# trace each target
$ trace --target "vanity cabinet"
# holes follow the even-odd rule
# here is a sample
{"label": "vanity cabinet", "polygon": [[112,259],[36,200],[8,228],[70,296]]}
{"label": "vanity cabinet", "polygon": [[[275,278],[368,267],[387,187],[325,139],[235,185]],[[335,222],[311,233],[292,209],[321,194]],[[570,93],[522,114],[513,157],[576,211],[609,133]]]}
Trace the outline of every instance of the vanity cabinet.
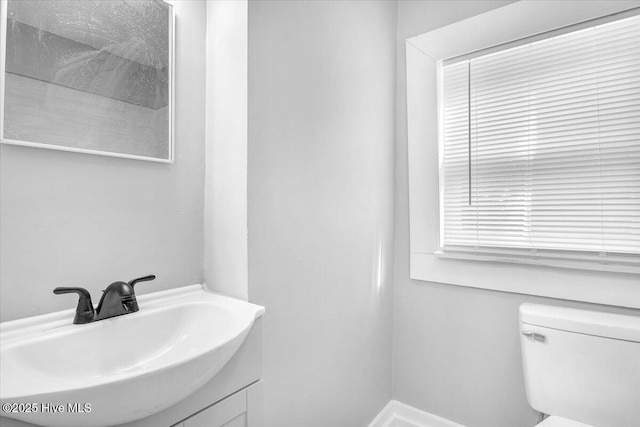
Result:
{"label": "vanity cabinet", "polygon": [[203,410],[181,422],[172,427],[261,427],[262,389],[262,382],[260,381],[244,389]]}

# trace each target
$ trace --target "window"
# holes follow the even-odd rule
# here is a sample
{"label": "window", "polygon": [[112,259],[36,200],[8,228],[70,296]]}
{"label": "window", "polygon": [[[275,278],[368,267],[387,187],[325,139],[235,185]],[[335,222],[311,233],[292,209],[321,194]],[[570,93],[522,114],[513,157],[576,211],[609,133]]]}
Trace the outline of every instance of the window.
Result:
{"label": "window", "polygon": [[[471,241],[454,243],[444,240],[444,168],[444,134],[443,75],[445,67],[470,60],[472,81],[481,56],[490,58],[508,50],[602,24],[637,16],[640,11],[636,2],[621,0],[597,0],[580,3],[580,7],[570,0],[519,1],[455,23],[408,38],[405,43],[406,63],[406,133],[408,166],[410,277],[418,281],[493,290],[634,308],[640,308],[640,255],[636,252],[611,252],[601,256],[602,238],[599,247],[591,249],[553,249],[533,246],[525,240],[522,246],[497,242],[480,242],[470,233]],[[461,147],[463,160],[458,169],[469,183],[469,164],[473,180],[479,178],[477,172],[482,171],[479,161],[478,152],[469,149],[468,133]],[[529,147],[528,160],[520,170],[524,170],[525,183],[533,178],[532,160],[543,159]],[[636,151],[635,168],[630,168],[629,179],[622,192],[627,198],[633,188],[638,189],[637,174],[634,181],[630,178],[638,168]],[[636,94],[636,118],[629,126],[637,122],[638,80],[621,91],[629,95]],[[524,208],[525,232],[531,231],[531,212],[537,212],[537,206]],[[469,188],[478,187],[478,181],[466,185],[462,182],[467,207],[469,203]],[[472,210],[465,227],[477,227],[476,212]],[[462,108],[469,112],[468,78]],[[576,154],[566,154],[557,160],[579,161]],[[638,72],[637,63],[631,67],[631,83]],[[634,211],[630,209],[621,218],[628,222]],[[623,236],[629,235],[634,229],[625,224]],[[566,179],[554,179],[550,184],[570,182]],[[461,121],[468,126],[469,116],[462,115]],[[404,121],[399,119],[400,135]],[[604,216],[600,215],[601,231]],[[524,196],[534,197],[533,191]],[[568,170],[560,166],[559,172]],[[598,45],[605,39],[599,37]],[[626,157],[631,163],[631,153]],[[482,201],[478,194],[476,202]]]}
{"label": "window", "polygon": [[567,259],[624,265],[638,265],[640,258],[640,47],[640,16],[636,15],[583,28],[556,32],[546,38],[529,39],[499,50],[495,49],[442,62],[440,108],[441,202],[440,241],[443,253],[453,256],[480,257],[498,254],[525,259],[538,258]]}

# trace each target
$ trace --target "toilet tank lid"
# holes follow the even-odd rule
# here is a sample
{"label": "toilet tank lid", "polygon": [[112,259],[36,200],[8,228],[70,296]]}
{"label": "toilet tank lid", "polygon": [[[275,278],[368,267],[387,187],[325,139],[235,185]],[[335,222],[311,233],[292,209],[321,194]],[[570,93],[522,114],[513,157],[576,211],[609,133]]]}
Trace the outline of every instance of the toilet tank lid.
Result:
{"label": "toilet tank lid", "polygon": [[522,323],[583,334],[635,342],[640,343],[640,316],[618,314],[576,309],[527,303],[520,305],[520,322]]}

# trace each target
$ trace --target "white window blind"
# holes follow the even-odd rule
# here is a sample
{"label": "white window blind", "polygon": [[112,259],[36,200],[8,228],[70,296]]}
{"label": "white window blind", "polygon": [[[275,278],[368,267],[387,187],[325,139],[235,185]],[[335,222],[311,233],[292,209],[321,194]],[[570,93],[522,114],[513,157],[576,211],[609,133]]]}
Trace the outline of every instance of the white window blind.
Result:
{"label": "white window blind", "polygon": [[634,16],[445,65],[442,69],[442,195],[441,244],[444,251],[498,252],[540,256],[545,253],[564,256],[570,253],[602,261],[621,256],[624,261],[638,262],[640,253],[640,16]]}

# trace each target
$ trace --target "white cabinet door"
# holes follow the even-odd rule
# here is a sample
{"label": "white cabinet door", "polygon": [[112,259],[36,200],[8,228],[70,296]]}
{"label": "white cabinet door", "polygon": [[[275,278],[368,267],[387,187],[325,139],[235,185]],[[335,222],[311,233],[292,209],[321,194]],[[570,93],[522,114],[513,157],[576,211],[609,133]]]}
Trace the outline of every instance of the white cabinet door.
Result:
{"label": "white cabinet door", "polygon": [[247,420],[247,413],[244,413],[237,417],[227,423],[224,424],[223,427],[248,427]]}
{"label": "white cabinet door", "polygon": [[260,380],[251,385],[247,389],[247,427],[262,427],[263,425],[262,418],[263,420],[263,403],[262,380]]}
{"label": "white cabinet door", "polygon": [[247,401],[247,391],[244,389],[236,393],[192,416],[184,421],[184,427],[247,427],[246,421]]}
{"label": "white cabinet door", "polygon": [[189,417],[176,427],[262,427],[262,381],[258,381],[248,387]]}

